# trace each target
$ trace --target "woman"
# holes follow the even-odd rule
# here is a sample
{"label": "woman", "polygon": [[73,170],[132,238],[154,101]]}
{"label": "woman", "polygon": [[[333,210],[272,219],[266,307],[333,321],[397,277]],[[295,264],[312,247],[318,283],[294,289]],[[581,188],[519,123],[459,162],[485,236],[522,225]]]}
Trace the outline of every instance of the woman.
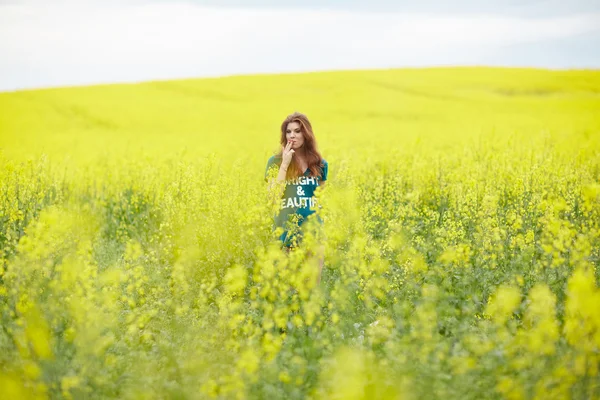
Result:
{"label": "woman", "polygon": [[[302,239],[301,226],[310,215],[314,214],[317,206],[314,195],[317,188],[323,189],[327,180],[328,170],[328,163],[321,156],[317,148],[316,140],[310,122],[304,114],[296,112],[285,118],[281,126],[281,134],[280,138],[281,152],[269,158],[265,173],[265,179],[269,184],[269,190],[275,190],[275,199],[280,199],[279,211],[275,219],[275,227],[283,228],[283,233],[280,237],[284,247],[288,250],[299,245]],[[322,223],[319,216],[315,215],[318,221]],[[324,262],[321,257],[321,270]]]}

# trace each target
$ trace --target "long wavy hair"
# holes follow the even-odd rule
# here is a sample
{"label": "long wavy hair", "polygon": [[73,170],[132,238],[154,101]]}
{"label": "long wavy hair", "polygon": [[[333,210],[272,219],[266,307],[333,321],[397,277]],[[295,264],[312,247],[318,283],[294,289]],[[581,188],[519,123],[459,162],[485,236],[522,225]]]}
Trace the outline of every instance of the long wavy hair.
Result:
{"label": "long wavy hair", "polygon": [[[285,147],[287,143],[286,132],[288,124],[292,122],[296,122],[300,124],[304,140],[303,149],[304,147],[305,156],[310,172],[310,176],[315,177],[319,176],[321,174],[322,162],[322,157],[318,150],[315,136],[313,132],[311,124],[305,114],[295,112],[287,116],[281,124],[281,131],[280,144]],[[286,176],[286,179],[293,179],[303,175],[305,171],[301,171],[296,158],[292,157],[292,162],[288,168]],[[282,158],[282,152],[280,149],[276,156],[280,161]]]}

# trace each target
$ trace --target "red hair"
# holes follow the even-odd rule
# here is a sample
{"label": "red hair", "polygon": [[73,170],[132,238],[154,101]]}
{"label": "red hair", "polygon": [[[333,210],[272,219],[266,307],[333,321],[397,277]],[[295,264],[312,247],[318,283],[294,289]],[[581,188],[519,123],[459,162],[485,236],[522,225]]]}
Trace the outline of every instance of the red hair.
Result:
{"label": "red hair", "polygon": [[[310,123],[306,115],[295,111],[294,113],[287,116],[282,123],[281,128],[281,133],[280,142],[281,146],[285,146],[287,143],[286,132],[288,124],[292,122],[296,122],[300,124],[304,140],[303,149],[304,147],[305,156],[310,172],[310,176],[315,177],[319,176],[321,174],[322,162],[322,158],[317,148],[316,140]],[[295,157],[293,157],[292,162],[287,170],[286,179],[294,179],[304,174],[304,171],[300,171],[300,167],[297,162]],[[280,160],[282,157],[282,151],[280,150],[276,157]]]}

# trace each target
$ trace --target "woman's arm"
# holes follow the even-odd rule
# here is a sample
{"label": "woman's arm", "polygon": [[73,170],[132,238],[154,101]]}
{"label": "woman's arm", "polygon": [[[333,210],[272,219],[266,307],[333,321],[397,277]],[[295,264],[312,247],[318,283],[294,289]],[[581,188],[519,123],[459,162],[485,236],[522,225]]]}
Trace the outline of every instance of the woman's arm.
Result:
{"label": "woman's arm", "polygon": [[282,161],[279,169],[278,174],[275,180],[271,179],[270,178],[268,188],[270,193],[274,187],[278,187],[279,196],[278,199],[282,195],[285,188],[285,182],[288,168],[292,160],[293,155],[294,151],[291,147],[291,142],[290,140],[284,148],[282,145]]}
{"label": "woman's arm", "polygon": [[277,182],[282,182],[286,180],[287,170],[289,165],[285,165],[282,163],[279,169],[279,171],[277,177]]}

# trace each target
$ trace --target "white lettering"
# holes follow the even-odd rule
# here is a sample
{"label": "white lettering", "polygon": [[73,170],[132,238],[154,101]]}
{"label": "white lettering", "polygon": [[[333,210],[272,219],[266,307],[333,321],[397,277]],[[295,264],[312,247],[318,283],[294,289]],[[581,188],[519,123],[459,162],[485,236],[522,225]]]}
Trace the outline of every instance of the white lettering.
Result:
{"label": "white lettering", "polygon": [[310,177],[302,176],[297,178],[285,181],[288,186],[289,185],[319,185],[319,177]]}
{"label": "white lettering", "polygon": [[315,197],[302,196],[300,197],[292,197],[286,198],[281,200],[281,209],[292,208],[297,208],[301,207],[305,208],[308,207],[312,209],[318,203]]}

